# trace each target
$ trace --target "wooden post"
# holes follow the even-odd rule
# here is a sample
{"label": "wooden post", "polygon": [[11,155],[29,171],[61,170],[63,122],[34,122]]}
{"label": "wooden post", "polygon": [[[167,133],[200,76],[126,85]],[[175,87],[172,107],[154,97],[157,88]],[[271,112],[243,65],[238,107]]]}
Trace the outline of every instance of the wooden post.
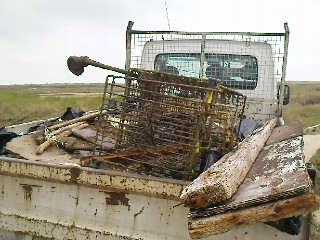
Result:
{"label": "wooden post", "polygon": [[203,173],[184,189],[180,197],[185,205],[196,208],[200,208],[224,201],[231,198],[241,184],[259,153],[264,146],[267,140],[276,124],[277,120],[276,118],[269,121],[259,128],[251,135],[239,144],[238,148],[226,155],[219,161]]}
{"label": "wooden post", "polygon": [[310,191],[287,199],[283,199],[260,205],[228,212],[204,218],[189,220],[188,228],[190,237],[196,239],[218,234],[229,231],[230,230],[241,225],[243,226],[253,224],[259,222],[275,221],[281,219],[304,214],[314,211],[319,208],[319,201],[314,193],[311,189]]}

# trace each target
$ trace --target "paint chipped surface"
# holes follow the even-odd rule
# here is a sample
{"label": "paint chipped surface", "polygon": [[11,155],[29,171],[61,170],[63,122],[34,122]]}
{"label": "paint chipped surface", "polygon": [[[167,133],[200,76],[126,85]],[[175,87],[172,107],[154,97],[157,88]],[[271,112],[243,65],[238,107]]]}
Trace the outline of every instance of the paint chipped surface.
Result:
{"label": "paint chipped surface", "polygon": [[294,195],[308,191],[311,187],[311,182],[304,163],[303,148],[303,140],[301,136],[267,146],[262,150],[245,179],[234,196],[229,200],[219,205],[211,206],[205,209],[195,210],[190,213],[189,218],[195,218],[204,217],[213,215],[228,211],[245,207],[258,203],[262,203],[281,198]]}
{"label": "paint chipped surface", "polygon": [[144,176],[137,174],[127,173],[105,170],[99,170],[83,167],[77,167],[66,165],[56,165],[30,161],[0,157],[0,173],[37,179],[41,179],[49,181],[73,183],[80,185],[121,190],[125,192],[131,192],[133,191],[140,194],[146,194],[156,196],[163,198],[179,199],[179,197],[183,189],[189,182],[171,179],[153,177],[151,176]]}

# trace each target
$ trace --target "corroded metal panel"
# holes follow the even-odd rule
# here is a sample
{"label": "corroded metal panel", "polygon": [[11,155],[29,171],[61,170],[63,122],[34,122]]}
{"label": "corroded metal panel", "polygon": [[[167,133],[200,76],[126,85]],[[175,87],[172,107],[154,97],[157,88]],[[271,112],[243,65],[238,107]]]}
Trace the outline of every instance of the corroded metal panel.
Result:
{"label": "corroded metal panel", "polygon": [[19,175],[35,178],[42,178],[46,180],[53,181],[72,182],[81,185],[86,185],[94,187],[101,187],[115,189],[119,189],[127,191],[133,191],[138,193],[142,193],[160,195],[163,197],[173,198],[178,197],[183,188],[187,182],[179,181],[168,179],[163,179],[146,176],[141,176],[134,174],[111,171],[103,170],[97,170],[72,166],[64,166],[44,164],[33,164],[28,161],[21,161],[17,162],[13,161],[4,161],[0,163],[1,169],[3,173]]}
{"label": "corroded metal panel", "polygon": [[[265,222],[278,220],[294,216],[300,216],[315,210],[319,207],[319,203],[313,191],[308,192],[292,197],[257,205],[242,209],[238,209],[234,211],[231,211],[217,215],[211,216],[206,218],[202,218],[189,221],[189,225],[188,225],[190,236],[193,238],[201,238],[215,234],[219,234],[228,231],[233,228],[240,226],[252,224],[259,222]],[[259,239],[263,236],[259,234]],[[290,229],[289,224],[286,228]]]}
{"label": "corroded metal panel", "polygon": [[138,194],[134,194],[113,190],[80,186],[76,184],[49,182],[19,177],[0,175],[1,189],[0,202],[1,228],[7,229],[18,232],[27,232],[33,235],[57,239],[104,239],[108,236],[113,236],[113,239],[139,239],[143,238],[154,239],[163,239],[166,237],[173,239],[177,235],[175,223],[181,220],[181,216],[185,216],[184,220],[186,221],[187,210],[181,206],[176,206],[179,202],[172,200],[146,196]]}
{"label": "corroded metal panel", "polygon": [[12,175],[30,178],[41,179],[47,181],[56,181],[66,183],[75,183],[79,185],[102,188],[115,189],[127,192],[134,192],[140,194],[152,195],[164,198],[178,199],[183,189],[188,183],[188,182],[171,179],[160,178],[148,176],[142,176],[137,174],[104,170],[100,170],[70,165],[60,165],[41,163],[33,161],[15,159],[5,158],[0,158],[0,174]]}
{"label": "corroded metal panel", "polygon": [[[60,240],[67,239],[77,240],[94,239],[98,240],[107,239],[159,239],[176,240],[189,239],[187,228],[187,217],[188,209],[180,205],[178,201],[122,191],[118,189],[107,189],[92,185],[88,186],[74,183],[58,181],[51,179],[36,179],[28,177],[0,174],[0,238],[7,239],[31,240],[56,239]],[[209,237],[208,240],[234,239],[252,240],[252,236],[259,236],[260,240],[278,239],[285,240],[302,239],[303,234],[295,237],[280,232],[269,226],[261,224],[257,224],[252,226],[234,230],[223,234]]]}

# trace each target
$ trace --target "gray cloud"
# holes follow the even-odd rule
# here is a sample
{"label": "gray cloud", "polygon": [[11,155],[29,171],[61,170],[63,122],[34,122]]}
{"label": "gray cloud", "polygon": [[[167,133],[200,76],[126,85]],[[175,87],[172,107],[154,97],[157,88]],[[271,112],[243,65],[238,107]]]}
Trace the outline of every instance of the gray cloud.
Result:
{"label": "gray cloud", "polygon": [[[102,82],[106,73],[96,69],[88,69],[85,75],[76,77],[69,73],[66,67],[66,58],[71,55],[87,55],[93,58],[114,66],[124,67],[125,55],[125,30],[129,19],[135,22],[134,29],[153,30],[168,30],[168,24],[163,0],[139,0],[135,1],[129,0],[57,0],[53,1],[33,0],[24,1],[20,0],[1,0],[0,5],[0,67],[0,84],[19,83],[81,82]],[[200,31],[234,31],[283,32],[283,22],[288,21],[291,33],[287,79],[300,80],[318,80],[317,70],[317,57],[316,41],[320,36],[320,32],[315,26],[320,17],[317,11],[320,5],[317,1],[309,0],[304,1],[292,0],[279,1],[275,0],[261,1],[246,0],[238,1],[224,1],[220,2],[207,0],[167,0],[171,30]],[[304,72],[298,71],[298,67],[304,69]]]}

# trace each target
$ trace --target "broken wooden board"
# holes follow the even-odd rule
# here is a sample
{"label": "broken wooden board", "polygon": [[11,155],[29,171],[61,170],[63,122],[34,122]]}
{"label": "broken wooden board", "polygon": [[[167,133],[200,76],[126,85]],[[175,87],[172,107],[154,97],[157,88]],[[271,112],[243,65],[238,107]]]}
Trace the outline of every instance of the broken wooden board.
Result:
{"label": "broken wooden board", "polygon": [[94,144],[88,142],[82,139],[74,137],[59,137],[57,139],[61,145],[61,149],[62,148],[69,152],[73,152],[79,150],[85,150],[90,151],[94,150]]}
{"label": "broken wooden board", "polygon": [[114,149],[116,144],[116,142],[113,138],[106,136],[103,137],[101,134],[97,134],[97,131],[90,128],[85,128],[81,129],[72,131],[73,134],[89,142],[97,145],[97,147],[100,147],[105,150],[108,149]]}
{"label": "broken wooden board", "polygon": [[[63,127],[51,132],[50,134],[46,136],[47,140],[41,144],[39,146],[36,150],[36,154],[40,155],[41,154],[50,146],[56,142],[56,138],[68,136],[73,132],[70,131],[75,130],[77,130],[88,126],[88,123],[79,122]],[[34,141],[38,142],[36,137]],[[51,137],[47,137],[50,136],[51,134]]]}
{"label": "broken wooden board", "polygon": [[253,206],[249,208],[241,209],[205,218],[197,219],[190,219],[188,224],[189,234],[191,238],[196,239],[202,238],[226,232],[236,227],[250,225],[259,222],[275,221],[284,218],[305,214],[317,210],[319,207],[319,200],[311,189],[310,191],[285,199],[277,200],[257,206]]}
{"label": "broken wooden board", "polygon": [[237,190],[247,174],[262,148],[264,147],[265,143],[269,137],[273,128],[274,128],[277,120],[276,119],[272,119],[261,127],[257,129],[254,133],[239,144],[238,148],[225,156],[203,173],[184,189],[180,197],[184,204],[191,207],[200,208],[224,201],[231,198]]}
{"label": "broken wooden board", "polygon": [[278,142],[289,139],[295,137],[304,135],[303,134],[303,125],[300,121],[296,121],[285,125],[279,126],[274,128],[269,138],[266,143],[266,145],[272,144],[273,143]]}
{"label": "broken wooden board", "polygon": [[197,218],[210,216],[226,212],[232,210],[246,207],[297,194],[308,191],[312,185],[304,162],[303,147],[303,138],[301,136],[287,140],[264,147],[248,174],[233,197],[222,204],[211,206],[204,209],[192,210],[189,215],[189,218]]}
{"label": "broken wooden board", "polygon": [[60,163],[64,164],[67,163],[71,163],[80,164],[80,160],[67,153],[63,150],[58,148],[55,146],[51,146],[41,155],[36,155],[36,150],[38,146],[31,135],[26,135],[12,139],[9,143],[6,144],[5,149],[10,152],[29,160],[45,162],[50,163]]}

